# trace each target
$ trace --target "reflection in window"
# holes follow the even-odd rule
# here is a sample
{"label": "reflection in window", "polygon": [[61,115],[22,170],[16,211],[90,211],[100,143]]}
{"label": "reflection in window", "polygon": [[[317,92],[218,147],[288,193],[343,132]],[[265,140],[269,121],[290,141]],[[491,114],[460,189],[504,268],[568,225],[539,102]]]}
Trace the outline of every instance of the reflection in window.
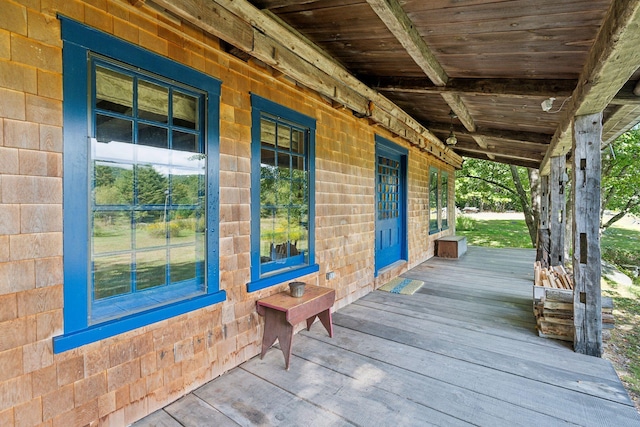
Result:
{"label": "reflection in window", "polygon": [[[95,96],[92,109],[95,129],[90,152],[92,168],[92,196],[90,200],[92,216],[91,251],[91,299],[90,324],[115,316],[113,307],[120,307],[122,312],[131,312],[131,300],[128,296],[135,294],[146,295],[133,311],[138,311],[179,299],[205,293],[205,219],[206,163],[200,106],[205,96],[137,72],[94,58]],[[165,288],[166,294],[148,292]],[[180,293],[172,292],[172,288],[180,288]]]}
{"label": "reflection in window", "polygon": [[448,228],[448,176],[449,176],[447,172],[441,171],[441,202],[440,206],[441,222],[441,229],[444,230]]}
{"label": "reflection in window", "polygon": [[293,265],[308,264],[309,244],[308,216],[309,196],[309,174],[307,166],[307,146],[304,129],[298,128],[275,117],[263,114],[260,122],[261,142],[260,189],[260,254],[261,274],[272,272]]}
{"label": "reflection in window", "polygon": [[439,232],[438,209],[439,204],[438,195],[438,169],[431,167],[429,170],[429,233]]}

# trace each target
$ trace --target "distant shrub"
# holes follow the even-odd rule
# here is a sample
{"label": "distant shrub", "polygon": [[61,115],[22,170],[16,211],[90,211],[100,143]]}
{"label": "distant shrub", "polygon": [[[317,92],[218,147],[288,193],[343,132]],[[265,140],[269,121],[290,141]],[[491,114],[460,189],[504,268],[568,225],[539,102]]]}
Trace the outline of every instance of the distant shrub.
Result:
{"label": "distant shrub", "polygon": [[167,223],[159,222],[153,223],[147,226],[147,230],[149,234],[153,237],[160,238],[164,238],[167,234],[171,237],[180,237],[180,232],[184,229],[184,225],[179,221],[171,221]]}
{"label": "distant shrub", "polygon": [[456,230],[463,231],[471,231],[475,230],[477,225],[477,221],[474,219],[467,216],[461,215],[457,215],[456,218]]}

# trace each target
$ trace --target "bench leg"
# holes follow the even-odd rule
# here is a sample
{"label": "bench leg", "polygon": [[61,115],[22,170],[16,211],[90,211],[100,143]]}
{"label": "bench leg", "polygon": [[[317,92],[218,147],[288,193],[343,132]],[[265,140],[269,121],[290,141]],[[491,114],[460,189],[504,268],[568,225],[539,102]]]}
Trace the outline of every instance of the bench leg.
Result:
{"label": "bench leg", "polygon": [[293,334],[293,326],[287,322],[285,313],[270,309],[265,309],[265,318],[263,340],[262,344],[261,359],[263,358],[267,351],[275,342],[277,338],[284,356],[286,369],[289,370],[289,361],[291,354],[291,346]]}
{"label": "bench leg", "polygon": [[331,316],[330,308],[324,311],[307,319],[307,330],[309,330],[316,318],[319,318],[321,322],[329,334],[330,337],[333,337],[332,317]]}

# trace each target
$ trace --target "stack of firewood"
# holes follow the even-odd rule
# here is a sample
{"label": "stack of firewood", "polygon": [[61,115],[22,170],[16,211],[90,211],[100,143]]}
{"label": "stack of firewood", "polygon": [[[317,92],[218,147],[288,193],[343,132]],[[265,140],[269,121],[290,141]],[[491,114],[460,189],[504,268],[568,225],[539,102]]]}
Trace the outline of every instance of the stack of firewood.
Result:
{"label": "stack of firewood", "polygon": [[573,281],[571,275],[566,271],[564,267],[560,265],[546,268],[542,267],[540,261],[536,261],[534,265],[534,282],[535,286],[539,286],[560,289],[573,289]]}
{"label": "stack of firewood", "polygon": [[[573,289],[574,289],[572,276],[561,266],[545,268],[541,266],[540,262],[535,262],[534,267],[534,309],[539,335],[545,337],[568,341],[573,341],[574,332],[573,317]],[[615,323],[613,315],[613,300],[609,297],[602,297],[602,329],[612,329]]]}

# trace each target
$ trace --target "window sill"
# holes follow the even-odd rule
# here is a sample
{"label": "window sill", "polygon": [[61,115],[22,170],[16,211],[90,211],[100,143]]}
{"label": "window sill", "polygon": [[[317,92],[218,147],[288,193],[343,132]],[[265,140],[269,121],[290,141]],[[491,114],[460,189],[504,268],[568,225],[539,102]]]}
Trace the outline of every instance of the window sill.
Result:
{"label": "window sill", "polygon": [[152,309],[107,322],[95,325],[85,329],[58,336],[53,338],[53,346],[54,354],[59,353],[110,337],[160,321],[221,302],[226,299],[226,295],[225,291],[220,291],[215,293],[209,294],[163,306],[156,309]]}
{"label": "window sill", "polygon": [[319,271],[319,264],[313,264],[308,266],[292,269],[253,281],[247,284],[247,292],[253,292],[299,277],[309,274],[315,273]]}

